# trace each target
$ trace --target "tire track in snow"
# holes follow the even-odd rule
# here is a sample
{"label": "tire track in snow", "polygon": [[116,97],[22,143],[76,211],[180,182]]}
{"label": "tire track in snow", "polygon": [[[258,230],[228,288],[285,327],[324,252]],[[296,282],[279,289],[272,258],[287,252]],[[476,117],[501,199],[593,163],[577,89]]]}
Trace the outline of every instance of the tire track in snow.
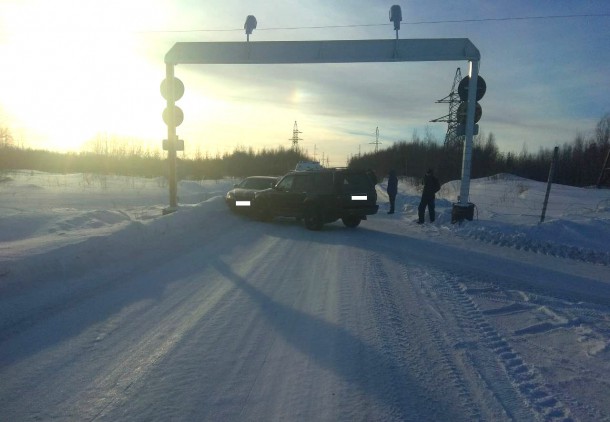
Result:
{"label": "tire track in snow", "polygon": [[450,290],[450,294],[446,296],[451,302],[458,316],[468,325],[474,328],[478,332],[483,343],[495,356],[504,369],[505,373],[515,389],[541,420],[554,421],[566,421],[571,420],[570,411],[553,392],[548,389],[542,376],[532,367],[526,363],[522,356],[512,348],[506,339],[498,333],[485,317],[483,313],[469,295],[463,284],[455,276],[444,279]]}
{"label": "tire track in snow", "polygon": [[447,322],[437,318],[426,318],[425,323],[430,333],[437,333],[440,335],[433,335],[432,338],[443,359],[443,365],[452,385],[457,389],[457,393],[461,401],[460,404],[467,416],[467,419],[473,421],[483,419],[480,411],[474,401],[470,389],[463,376],[463,370],[460,370],[455,362],[455,354],[450,350],[446,341],[440,334],[448,327],[442,327],[441,324]]}
{"label": "tire track in snow", "polygon": [[[523,342],[524,352],[535,358],[535,362],[543,366],[556,365],[544,358],[549,352],[549,347],[543,344],[552,344],[552,339],[561,334],[555,331],[570,332],[570,341],[562,346],[566,355],[559,364],[561,371],[553,370],[550,375],[557,391],[555,395],[560,396],[562,402],[568,406],[574,418],[581,417],[586,420],[610,420],[604,404],[586,399],[589,395],[586,391],[607,388],[607,383],[600,379],[598,370],[603,370],[598,365],[604,366],[604,355],[610,348],[608,337],[610,326],[610,308],[599,304],[568,300],[564,298],[517,290],[502,290],[492,283],[478,280],[469,280],[468,284],[476,287],[462,287],[470,297],[485,305],[482,314],[489,319],[523,321],[514,325],[508,335]],[[576,396],[562,387],[573,382],[586,383],[589,387]],[[578,382],[571,377],[566,378],[556,372],[578,374]]]}
{"label": "tire track in snow", "polygon": [[[373,304],[373,314],[376,319],[375,324],[377,330],[375,343],[381,346],[380,353],[386,361],[393,362],[400,368],[404,370],[404,356],[408,355],[409,347],[409,341],[403,328],[405,323],[401,317],[400,312],[388,284],[388,275],[385,271],[379,255],[374,254],[367,257],[364,269],[364,278],[371,293]],[[416,409],[406,409],[401,396],[417,397],[418,404],[423,400],[419,392],[413,386],[406,384],[406,380],[397,379],[397,374],[390,374],[392,378],[391,384],[400,388],[393,388],[386,393],[391,394],[392,401],[395,405],[396,420],[406,420],[409,413],[413,420],[424,419],[426,412],[417,413]]]}
{"label": "tire track in snow", "polygon": [[530,238],[526,233],[503,233],[499,231],[491,229],[480,228],[478,229],[458,229],[457,234],[462,237],[474,239],[486,243],[494,245],[522,250],[540,254],[596,264],[610,266],[610,253],[602,251],[598,251],[570,245],[559,244]]}
{"label": "tire track in snow", "polygon": [[[439,295],[443,295],[449,291],[446,287],[436,285],[435,281],[429,279],[431,275],[418,269],[402,267],[404,279],[413,279],[413,287],[419,287],[418,289],[425,297],[419,299],[427,305],[421,309],[426,310],[427,314],[423,320],[427,332],[431,333],[431,338],[437,350],[441,353],[443,370],[448,379],[448,383],[455,388],[459,401],[459,405],[463,411],[464,419],[469,421],[486,420],[485,414],[490,414],[490,410],[484,411],[476,400],[479,395],[476,390],[476,385],[473,385],[472,378],[468,373],[471,362],[461,362],[465,357],[460,357],[456,351],[466,346],[469,342],[459,341],[452,331],[459,328],[452,325],[456,322],[450,320],[447,315],[442,314],[443,306],[436,306],[436,302]],[[432,283],[435,291],[431,294],[429,288]]]}
{"label": "tire track in snow", "polygon": [[[425,419],[435,415],[435,419],[448,419],[481,420],[480,414],[468,390],[460,381],[459,372],[452,360],[452,355],[438,336],[438,327],[432,326],[431,318],[425,317],[425,327],[415,326],[415,330],[409,326],[414,324],[413,314],[404,311],[404,304],[400,305],[397,299],[405,300],[415,310],[416,301],[398,295],[393,289],[390,280],[396,279],[386,272],[382,257],[374,254],[368,259],[366,277],[370,282],[374,312],[378,321],[377,325],[378,335],[377,343],[383,345],[383,355],[396,362],[407,373],[413,374],[417,383],[412,382],[407,384],[405,380],[396,380],[399,390],[394,399],[400,401],[403,395],[416,398],[421,414],[413,417],[413,420]],[[444,375],[449,374],[450,383],[459,389],[450,399],[458,402],[448,402],[443,393],[438,391],[438,380],[429,373],[437,371]],[[397,277],[404,281],[408,278],[399,272]],[[413,409],[405,409],[409,416],[413,416]]]}

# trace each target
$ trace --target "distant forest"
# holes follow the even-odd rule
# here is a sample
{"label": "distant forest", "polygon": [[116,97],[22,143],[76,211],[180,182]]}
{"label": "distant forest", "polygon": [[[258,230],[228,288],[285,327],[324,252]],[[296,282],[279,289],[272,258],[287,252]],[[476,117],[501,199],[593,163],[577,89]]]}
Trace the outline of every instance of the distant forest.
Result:
{"label": "distant forest", "polygon": [[[12,170],[23,169],[59,173],[86,173],[115,174],[148,177],[166,176],[167,162],[164,154],[145,151],[140,148],[126,148],[117,144],[110,147],[94,145],[92,151],[77,153],[61,153],[17,147],[9,130],[0,127],[0,170]],[[415,133],[410,141],[402,141],[380,151],[351,157],[348,161],[348,167],[372,169],[381,180],[392,168],[401,176],[419,177],[432,167],[442,183],[460,178],[463,149],[463,141],[450,145],[444,145],[428,135],[422,139]],[[178,178],[198,180],[257,175],[282,175],[293,169],[299,161],[311,159],[301,151],[281,148],[255,151],[251,148],[240,147],[229,153],[212,157],[199,154],[194,158],[178,158]],[[610,112],[598,122],[591,138],[579,136],[571,142],[560,146],[554,182],[562,184],[582,187],[596,185],[610,150]],[[519,154],[499,152],[494,133],[476,135],[474,142],[472,157],[471,178],[479,178],[501,173],[507,173],[539,181],[547,181],[554,149],[542,148],[534,154],[524,148]],[[602,184],[608,187],[610,175],[606,173]]]}
{"label": "distant forest", "polygon": [[[352,158],[349,163],[350,166],[374,169],[377,174],[384,176],[391,168],[401,175],[422,177],[428,168],[432,168],[442,183],[461,178],[461,168],[463,153],[463,140],[453,145],[442,145],[432,138],[421,139],[415,134],[410,142],[399,142],[386,149]],[[555,183],[580,187],[596,185],[610,150],[610,112],[598,122],[591,137],[578,136],[570,143],[559,146],[558,158],[554,178]],[[507,173],[538,181],[547,181],[553,154],[553,148],[541,148],[535,153],[529,152],[525,147],[519,154],[499,152],[495,136],[492,132],[486,136],[482,133],[474,137],[471,166],[471,178],[479,178],[502,173]],[[601,183],[608,187],[610,174],[606,174],[606,179]]]}

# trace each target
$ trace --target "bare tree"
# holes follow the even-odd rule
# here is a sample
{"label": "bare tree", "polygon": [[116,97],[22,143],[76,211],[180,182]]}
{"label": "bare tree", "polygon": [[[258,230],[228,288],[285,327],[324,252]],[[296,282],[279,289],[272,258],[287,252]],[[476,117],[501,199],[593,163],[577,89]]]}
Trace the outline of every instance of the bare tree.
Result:
{"label": "bare tree", "polygon": [[596,127],[596,141],[601,147],[606,146],[610,143],[610,113],[606,113],[599,121]]}
{"label": "bare tree", "polygon": [[11,147],[14,146],[14,138],[11,133],[9,129],[7,128],[2,127],[1,129],[0,127],[0,147],[5,148]]}

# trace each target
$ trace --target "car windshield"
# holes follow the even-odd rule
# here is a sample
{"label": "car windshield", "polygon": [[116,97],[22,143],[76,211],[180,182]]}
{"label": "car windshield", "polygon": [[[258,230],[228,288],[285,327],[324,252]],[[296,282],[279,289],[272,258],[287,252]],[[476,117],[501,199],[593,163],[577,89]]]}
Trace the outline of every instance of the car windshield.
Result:
{"label": "car windshield", "polygon": [[285,177],[277,184],[277,188],[284,191],[290,191],[292,188],[293,182],[294,180],[294,176],[290,175]]}
{"label": "car windshield", "polygon": [[249,189],[260,190],[267,189],[271,187],[275,184],[275,180],[267,178],[248,178],[241,182],[239,186],[240,188]]}

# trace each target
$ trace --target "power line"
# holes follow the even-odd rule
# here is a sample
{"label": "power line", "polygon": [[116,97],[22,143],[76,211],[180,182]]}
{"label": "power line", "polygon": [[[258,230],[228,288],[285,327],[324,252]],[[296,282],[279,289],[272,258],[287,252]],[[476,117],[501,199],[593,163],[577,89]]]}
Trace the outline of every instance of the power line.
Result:
{"label": "power line", "polygon": [[[537,20],[569,19],[599,17],[610,17],[610,13],[603,13],[599,14],[582,14],[554,15],[511,17],[468,19],[445,20],[427,21],[402,21],[403,25],[428,25],[441,24],[464,23],[514,21]],[[332,29],[355,28],[374,27],[391,26],[393,23],[372,23],[370,24],[329,25],[323,26],[310,26],[257,28],[257,31],[278,31],[320,29]],[[215,29],[195,29],[173,30],[149,30],[119,31],[137,34],[172,33],[193,33],[216,32],[231,32],[244,31],[244,28],[219,28]],[[83,32],[81,31],[73,31],[62,29],[61,32]]]}
{"label": "power line", "polygon": [[[559,15],[528,16],[518,17],[485,18],[475,19],[442,20],[432,21],[403,21],[403,25],[416,25],[437,24],[460,23],[487,22],[508,21],[567,19],[594,17],[610,17],[610,13],[604,13],[600,14],[581,14]],[[257,28],[257,31],[296,30],[315,29],[355,28],[362,27],[389,26],[393,24],[381,23],[376,24],[361,24],[339,25],[313,26],[283,27]],[[203,29],[181,30],[161,30],[135,31],[139,33],[178,33],[201,32],[224,32],[243,31],[243,28],[236,28],[234,29]]]}

